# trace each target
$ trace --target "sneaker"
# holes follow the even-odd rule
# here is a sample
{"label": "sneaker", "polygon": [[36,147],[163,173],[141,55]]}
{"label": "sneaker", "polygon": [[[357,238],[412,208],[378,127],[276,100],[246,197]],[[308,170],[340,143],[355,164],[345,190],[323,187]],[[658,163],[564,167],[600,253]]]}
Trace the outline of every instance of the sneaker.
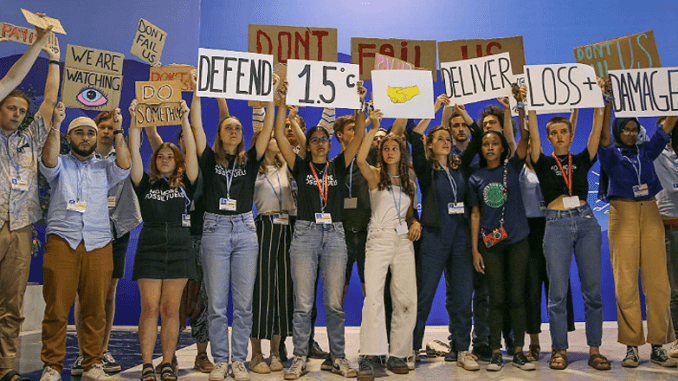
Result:
{"label": "sneaker", "polygon": [[210,372],[209,377],[209,381],[223,381],[226,377],[228,373],[228,362],[217,362],[215,365],[214,369]]}
{"label": "sneaker", "polygon": [[82,367],[82,363],[84,359],[84,357],[82,356],[78,356],[71,367],[70,372],[72,377],[73,376],[80,376],[84,373],[84,368]]}
{"label": "sneaker", "polygon": [[121,371],[121,367],[116,361],[110,352],[111,351],[107,351],[103,352],[103,358],[102,362],[104,371],[107,373],[116,373]]}
{"label": "sneaker", "polygon": [[446,355],[445,353],[444,360],[447,362],[456,362],[457,360],[457,352],[453,350],[450,350]]}
{"label": "sneaker", "polygon": [[491,349],[488,345],[484,344],[479,344],[481,345],[474,345],[473,347],[472,354],[482,361],[490,361],[493,353]]}
{"label": "sneaker", "polygon": [[413,351],[412,355],[408,356],[406,359],[408,370],[415,370],[416,366],[416,362],[418,362],[419,361],[417,352],[415,351]]}
{"label": "sneaker", "polygon": [[316,341],[314,341],[309,345],[308,354],[308,358],[317,359],[325,359],[330,354],[324,351],[323,351],[319,345]]}
{"label": "sneaker", "polygon": [[622,366],[624,367],[628,367],[633,368],[638,367],[639,363],[639,359],[638,348],[637,346],[627,346],[627,352],[625,357],[622,362]]}
{"label": "sneaker", "polygon": [[268,365],[265,361],[262,354],[258,354],[253,356],[249,364],[249,369],[254,372],[261,374],[268,374],[272,372]]}
{"label": "sneaker", "polygon": [[449,353],[452,349],[450,345],[439,340],[434,340],[426,343],[426,351],[427,357],[442,357]]}
{"label": "sneaker", "polygon": [[280,357],[279,353],[271,353],[270,356],[269,362],[269,366],[270,370],[275,372],[284,370],[284,366]]}
{"label": "sneaker", "polygon": [[[250,377],[249,373],[243,361],[233,361],[231,366],[232,370],[232,375],[235,381],[249,381]],[[263,364],[267,364],[263,360],[263,355],[262,360]],[[268,372],[270,374],[270,368]],[[268,366],[265,367],[268,368]]]}
{"label": "sneaker", "polygon": [[41,376],[40,381],[61,381],[61,374],[55,370],[48,366],[46,366],[43,370],[43,372]]}
{"label": "sneaker", "polygon": [[357,371],[351,367],[349,361],[345,358],[334,358],[333,363],[333,367],[332,371],[333,373],[341,375],[346,378],[350,378],[357,377]]}
{"label": "sneaker", "polygon": [[668,352],[668,356],[674,358],[678,358],[678,340],[677,340],[673,342],[671,347]]}
{"label": "sneaker", "polygon": [[332,371],[333,369],[333,361],[331,357],[332,356],[326,356],[320,367],[321,370],[328,371]]}
{"label": "sneaker", "polygon": [[210,361],[208,356],[206,352],[197,353],[194,364],[194,369],[202,373],[210,373],[214,368],[214,364]]}
{"label": "sneaker", "polygon": [[517,367],[522,370],[528,371],[532,370],[536,370],[536,366],[527,359],[523,352],[517,352],[519,353],[514,353],[512,364],[513,366]]}
{"label": "sneaker", "polygon": [[295,380],[308,373],[306,366],[306,356],[296,356],[295,354],[292,364],[284,374],[284,380]]}
{"label": "sneaker", "polygon": [[396,374],[409,374],[409,369],[408,364],[401,358],[393,356],[390,356],[387,362],[387,369],[391,371]]}
{"label": "sneaker", "polygon": [[502,369],[504,365],[503,359],[501,353],[493,353],[490,362],[487,367],[487,371],[498,371]]}
{"label": "sneaker", "polygon": [[357,377],[358,381],[374,381],[374,364],[370,357],[366,356],[359,359],[359,367]]}
{"label": "sneaker", "polygon": [[461,367],[466,370],[472,371],[476,371],[480,369],[479,365],[476,360],[474,356],[468,351],[462,351],[458,353],[457,366]]}
{"label": "sneaker", "polygon": [[95,364],[87,371],[83,373],[81,380],[84,381],[112,381],[113,377],[109,375],[104,371],[103,364],[99,363],[100,364]]}
{"label": "sneaker", "polygon": [[668,357],[666,350],[660,346],[656,346],[652,346],[651,362],[660,365],[664,367],[678,367],[678,361]]}

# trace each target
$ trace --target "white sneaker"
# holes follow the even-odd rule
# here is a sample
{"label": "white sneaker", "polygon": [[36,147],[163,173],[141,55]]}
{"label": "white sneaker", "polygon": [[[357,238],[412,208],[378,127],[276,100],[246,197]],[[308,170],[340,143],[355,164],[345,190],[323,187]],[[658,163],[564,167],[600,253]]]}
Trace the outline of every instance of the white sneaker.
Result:
{"label": "white sneaker", "polygon": [[89,370],[84,372],[82,376],[81,381],[112,381],[113,377],[105,373],[103,366],[100,362],[99,364],[94,364]]}
{"label": "white sneaker", "polygon": [[406,362],[409,370],[415,370],[416,366],[416,361],[418,357],[416,351],[413,351],[411,355],[406,358]]}
{"label": "white sneaker", "polygon": [[673,342],[671,347],[668,351],[668,356],[674,358],[678,358],[678,340],[677,340]]}
{"label": "white sneaker", "polygon": [[333,367],[332,372],[347,378],[353,378],[357,377],[357,373],[356,369],[352,368],[349,361],[345,358],[333,358]]}
{"label": "white sneaker", "polygon": [[228,362],[217,362],[215,365],[214,369],[210,372],[209,377],[209,381],[223,381],[226,377],[228,373]]}
{"label": "white sneaker", "polygon": [[468,351],[462,351],[457,353],[457,366],[461,367],[466,370],[472,371],[476,371],[480,369],[479,365],[476,360],[474,356]]}
{"label": "white sneaker", "polygon": [[284,374],[284,380],[295,380],[308,373],[306,365],[306,356],[296,356],[295,354],[292,364]]}
{"label": "white sneaker", "polygon": [[250,380],[250,376],[246,367],[243,361],[233,361],[232,364],[232,371],[233,377],[235,381],[248,381]]}
{"label": "white sneaker", "polygon": [[61,381],[61,374],[55,370],[48,366],[46,366],[43,370],[42,377],[41,375],[40,381]]}

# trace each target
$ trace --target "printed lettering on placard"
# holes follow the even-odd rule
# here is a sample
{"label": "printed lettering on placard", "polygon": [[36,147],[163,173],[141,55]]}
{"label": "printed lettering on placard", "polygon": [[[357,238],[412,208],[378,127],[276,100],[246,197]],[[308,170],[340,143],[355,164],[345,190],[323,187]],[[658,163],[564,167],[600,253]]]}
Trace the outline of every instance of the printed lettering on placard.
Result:
{"label": "printed lettering on placard", "polygon": [[601,90],[597,83],[595,71],[591,66],[582,64],[558,64],[554,65],[529,65],[524,67],[524,71],[528,89],[527,106],[530,110],[552,111],[574,108],[602,107],[604,105]]}
{"label": "printed lettering on placard", "polygon": [[288,94],[286,99],[289,105],[338,108],[347,108],[356,109],[360,108],[360,101],[356,85],[358,78],[358,65],[342,63],[333,63],[303,60],[288,60],[287,66]]}
{"label": "printed lettering on placard", "polygon": [[268,101],[273,100],[273,56],[269,55],[221,50],[199,48],[197,92],[198,96],[205,97]]}
{"label": "printed lettering on placard", "polygon": [[465,104],[498,97],[509,96],[513,77],[509,53],[502,53],[491,56],[445,63],[441,63],[440,71],[445,87],[445,91],[453,103]]}
{"label": "printed lettering on placard", "polygon": [[678,68],[657,68],[622,70],[609,70],[609,77],[612,87],[614,99],[614,109],[616,117],[640,117],[676,115],[678,111]]}

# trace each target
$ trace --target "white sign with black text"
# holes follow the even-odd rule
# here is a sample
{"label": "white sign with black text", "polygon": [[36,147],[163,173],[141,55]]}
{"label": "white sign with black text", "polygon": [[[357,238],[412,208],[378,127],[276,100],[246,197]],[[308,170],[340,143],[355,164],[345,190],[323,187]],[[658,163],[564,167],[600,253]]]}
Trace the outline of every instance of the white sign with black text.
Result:
{"label": "white sign with black text", "polygon": [[445,89],[445,93],[449,96],[451,103],[463,104],[501,97],[510,96],[513,74],[509,52],[499,54],[477,58],[444,63],[440,63],[440,71]]}
{"label": "white sign with black text", "polygon": [[598,85],[595,70],[590,65],[570,63],[566,64],[536,65],[524,65],[524,72],[528,89],[526,106],[528,110],[560,112],[565,109],[574,108],[591,108],[604,106],[602,91]]}
{"label": "white sign with black text", "polygon": [[289,59],[287,63],[287,70],[288,92],[286,100],[288,105],[317,107],[360,109],[360,98],[357,92],[357,82],[359,78],[359,65],[344,63]]}
{"label": "white sign with black text", "polygon": [[610,70],[608,74],[613,92],[615,117],[639,117],[666,116],[678,114],[678,67],[671,68],[655,68],[620,70]]}
{"label": "white sign with black text", "polygon": [[197,95],[201,97],[223,98],[262,101],[272,101],[274,94],[272,77],[273,73],[273,56],[262,54],[200,48],[199,50],[197,90]]}

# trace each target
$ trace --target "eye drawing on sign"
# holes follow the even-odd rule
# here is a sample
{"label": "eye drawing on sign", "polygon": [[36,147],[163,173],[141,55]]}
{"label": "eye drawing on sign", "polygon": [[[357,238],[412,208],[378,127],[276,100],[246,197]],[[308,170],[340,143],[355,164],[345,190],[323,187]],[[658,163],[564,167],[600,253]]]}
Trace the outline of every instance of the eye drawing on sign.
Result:
{"label": "eye drawing on sign", "polygon": [[76,97],[76,100],[85,106],[90,107],[97,107],[102,106],[108,103],[108,97],[100,90],[95,88],[89,87],[85,87],[80,91]]}
{"label": "eye drawing on sign", "polygon": [[415,96],[419,95],[420,91],[418,86],[402,87],[394,87],[388,86],[387,90],[387,94],[390,99],[393,103],[404,103],[410,100]]}

